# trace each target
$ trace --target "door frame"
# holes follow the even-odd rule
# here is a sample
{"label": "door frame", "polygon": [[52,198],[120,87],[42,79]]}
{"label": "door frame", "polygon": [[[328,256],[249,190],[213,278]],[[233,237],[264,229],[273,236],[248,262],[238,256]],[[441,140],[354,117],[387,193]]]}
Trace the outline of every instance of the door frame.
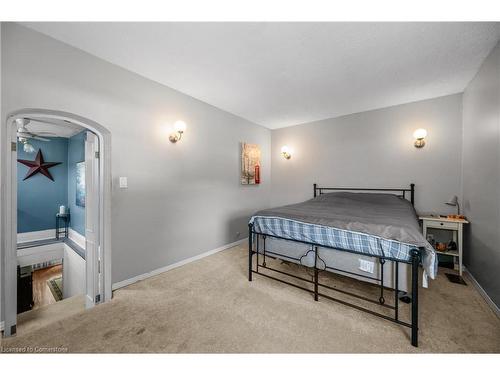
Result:
{"label": "door frame", "polygon": [[103,294],[100,298],[100,302],[110,301],[112,297],[111,259],[111,133],[101,125],[93,121],[71,113],[61,111],[42,109],[21,109],[8,114],[6,120],[2,121],[1,168],[1,219],[0,258],[3,262],[4,267],[1,274],[0,291],[3,286],[3,294],[0,292],[0,310],[4,325],[4,336],[10,336],[16,333],[17,303],[17,199],[15,199],[17,190],[17,179],[13,179],[13,170],[17,164],[11,148],[11,143],[14,138],[13,123],[16,118],[23,117],[42,117],[72,122],[96,134],[99,140],[99,208],[98,216],[99,224],[99,239],[100,251],[102,255],[101,266],[103,281]]}
{"label": "door frame", "polygon": [[99,202],[98,198],[100,195],[99,188],[100,174],[99,159],[97,156],[100,150],[100,143],[96,134],[87,130],[84,144],[85,154],[85,182],[86,196],[85,219],[85,239],[86,245],[85,250],[86,258],[85,303],[87,308],[93,307],[97,303],[99,303],[100,297],[103,293],[102,272],[100,272],[100,262],[102,258],[99,245]]}

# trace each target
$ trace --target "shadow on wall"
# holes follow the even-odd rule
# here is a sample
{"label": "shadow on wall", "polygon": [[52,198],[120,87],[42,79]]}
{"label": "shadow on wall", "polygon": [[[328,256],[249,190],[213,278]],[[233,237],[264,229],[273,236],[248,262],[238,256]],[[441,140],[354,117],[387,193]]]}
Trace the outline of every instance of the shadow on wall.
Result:
{"label": "shadow on wall", "polygon": [[[470,224],[464,227],[464,264],[482,286],[488,284],[492,279],[483,280],[482,273],[477,271],[491,268],[495,268],[492,263],[492,260],[494,256],[494,250],[491,249],[491,244],[486,243],[483,238],[476,235],[474,235],[474,224],[472,221]],[[477,250],[477,248],[482,249],[481,257],[472,257],[473,254],[468,250],[472,249],[472,243]]]}
{"label": "shadow on wall", "polygon": [[69,138],[68,143],[68,194],[67,192],[68,200],[68,205],[71,215],[70,227],[81,235],[85,235],[85,208],[77,204],[77,182],[77,164],[85,161],[85,149],[86,131],[83,131]]}
{"label": "shadow on wall", "polygon": [[[463,228],[463,248],[466,249],[470,249],[472,245],[472,240],[471,235],[472,237],[471,231],[471,227],[473,223],[468,224],[470,225],[464,225]],[[464,258],[463,262],[466,267],[469,262],[469,255],[468,251],[464,251]]]}
{"label": "shadow on wall", "polygon": [[228,221],[226,227],[227,229],[226,238],[229,238],[231,242],[235,242],[243,239],[248,237],[248,223],[250,218],[253,212],[249,214],[242,214]]}

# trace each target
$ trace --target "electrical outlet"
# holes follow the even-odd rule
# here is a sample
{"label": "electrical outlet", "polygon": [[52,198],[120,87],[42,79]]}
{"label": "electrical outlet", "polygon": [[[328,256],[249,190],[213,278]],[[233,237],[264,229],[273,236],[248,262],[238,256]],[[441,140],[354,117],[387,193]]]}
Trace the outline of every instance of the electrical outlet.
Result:
{"label": "electrical outlet", "polygon": [[236,232],[236,238],[239,238],[241,236],[241,232]]}
{"label": "electrical outlet", "polygon": [[365,260],[363,259],[359,259],[359,268],[360,270],[365,272],[372,273],[374,272],[374,262]]}

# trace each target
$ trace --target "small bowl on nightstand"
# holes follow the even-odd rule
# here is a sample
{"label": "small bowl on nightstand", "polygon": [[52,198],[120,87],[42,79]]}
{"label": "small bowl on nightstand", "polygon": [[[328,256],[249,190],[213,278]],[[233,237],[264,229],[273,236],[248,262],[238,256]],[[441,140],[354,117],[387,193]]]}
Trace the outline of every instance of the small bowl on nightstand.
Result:
{"label": "small bowl on nightstand", "polygon": [[434,246],[436,246],[436,250],[443,252],[447,251],[448,247],[446,243],[439,242]]}

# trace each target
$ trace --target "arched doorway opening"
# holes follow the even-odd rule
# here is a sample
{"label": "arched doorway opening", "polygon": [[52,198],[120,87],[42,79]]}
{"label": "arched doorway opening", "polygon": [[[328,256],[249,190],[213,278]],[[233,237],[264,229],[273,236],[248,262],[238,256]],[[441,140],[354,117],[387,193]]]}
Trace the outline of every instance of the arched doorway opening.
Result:
{"label": "arched doorway opening", "polygon": [[60,125],[77,126],[86,129],[88,135],[85,144],[85,184],[87,195],[87,206],[85,216],[85,250],[86,254],[85,275],[85,303],[88,308],[112,298],[111,260],[111,133],[103,126],[93,121],[74,114],[60,111],[43,109],[22,109],[8,114],[4,125],[2,143],[2,189],[1,206],[2,218],[1,258],[3,266],[0,276],[0,290],[3,290],[0,301],[0,310],[2,314],[4,336],[11,336],[17,332],[17,269],[18,263],[17,242],[17,155],[18,127],[21,120],[40,119]]}

